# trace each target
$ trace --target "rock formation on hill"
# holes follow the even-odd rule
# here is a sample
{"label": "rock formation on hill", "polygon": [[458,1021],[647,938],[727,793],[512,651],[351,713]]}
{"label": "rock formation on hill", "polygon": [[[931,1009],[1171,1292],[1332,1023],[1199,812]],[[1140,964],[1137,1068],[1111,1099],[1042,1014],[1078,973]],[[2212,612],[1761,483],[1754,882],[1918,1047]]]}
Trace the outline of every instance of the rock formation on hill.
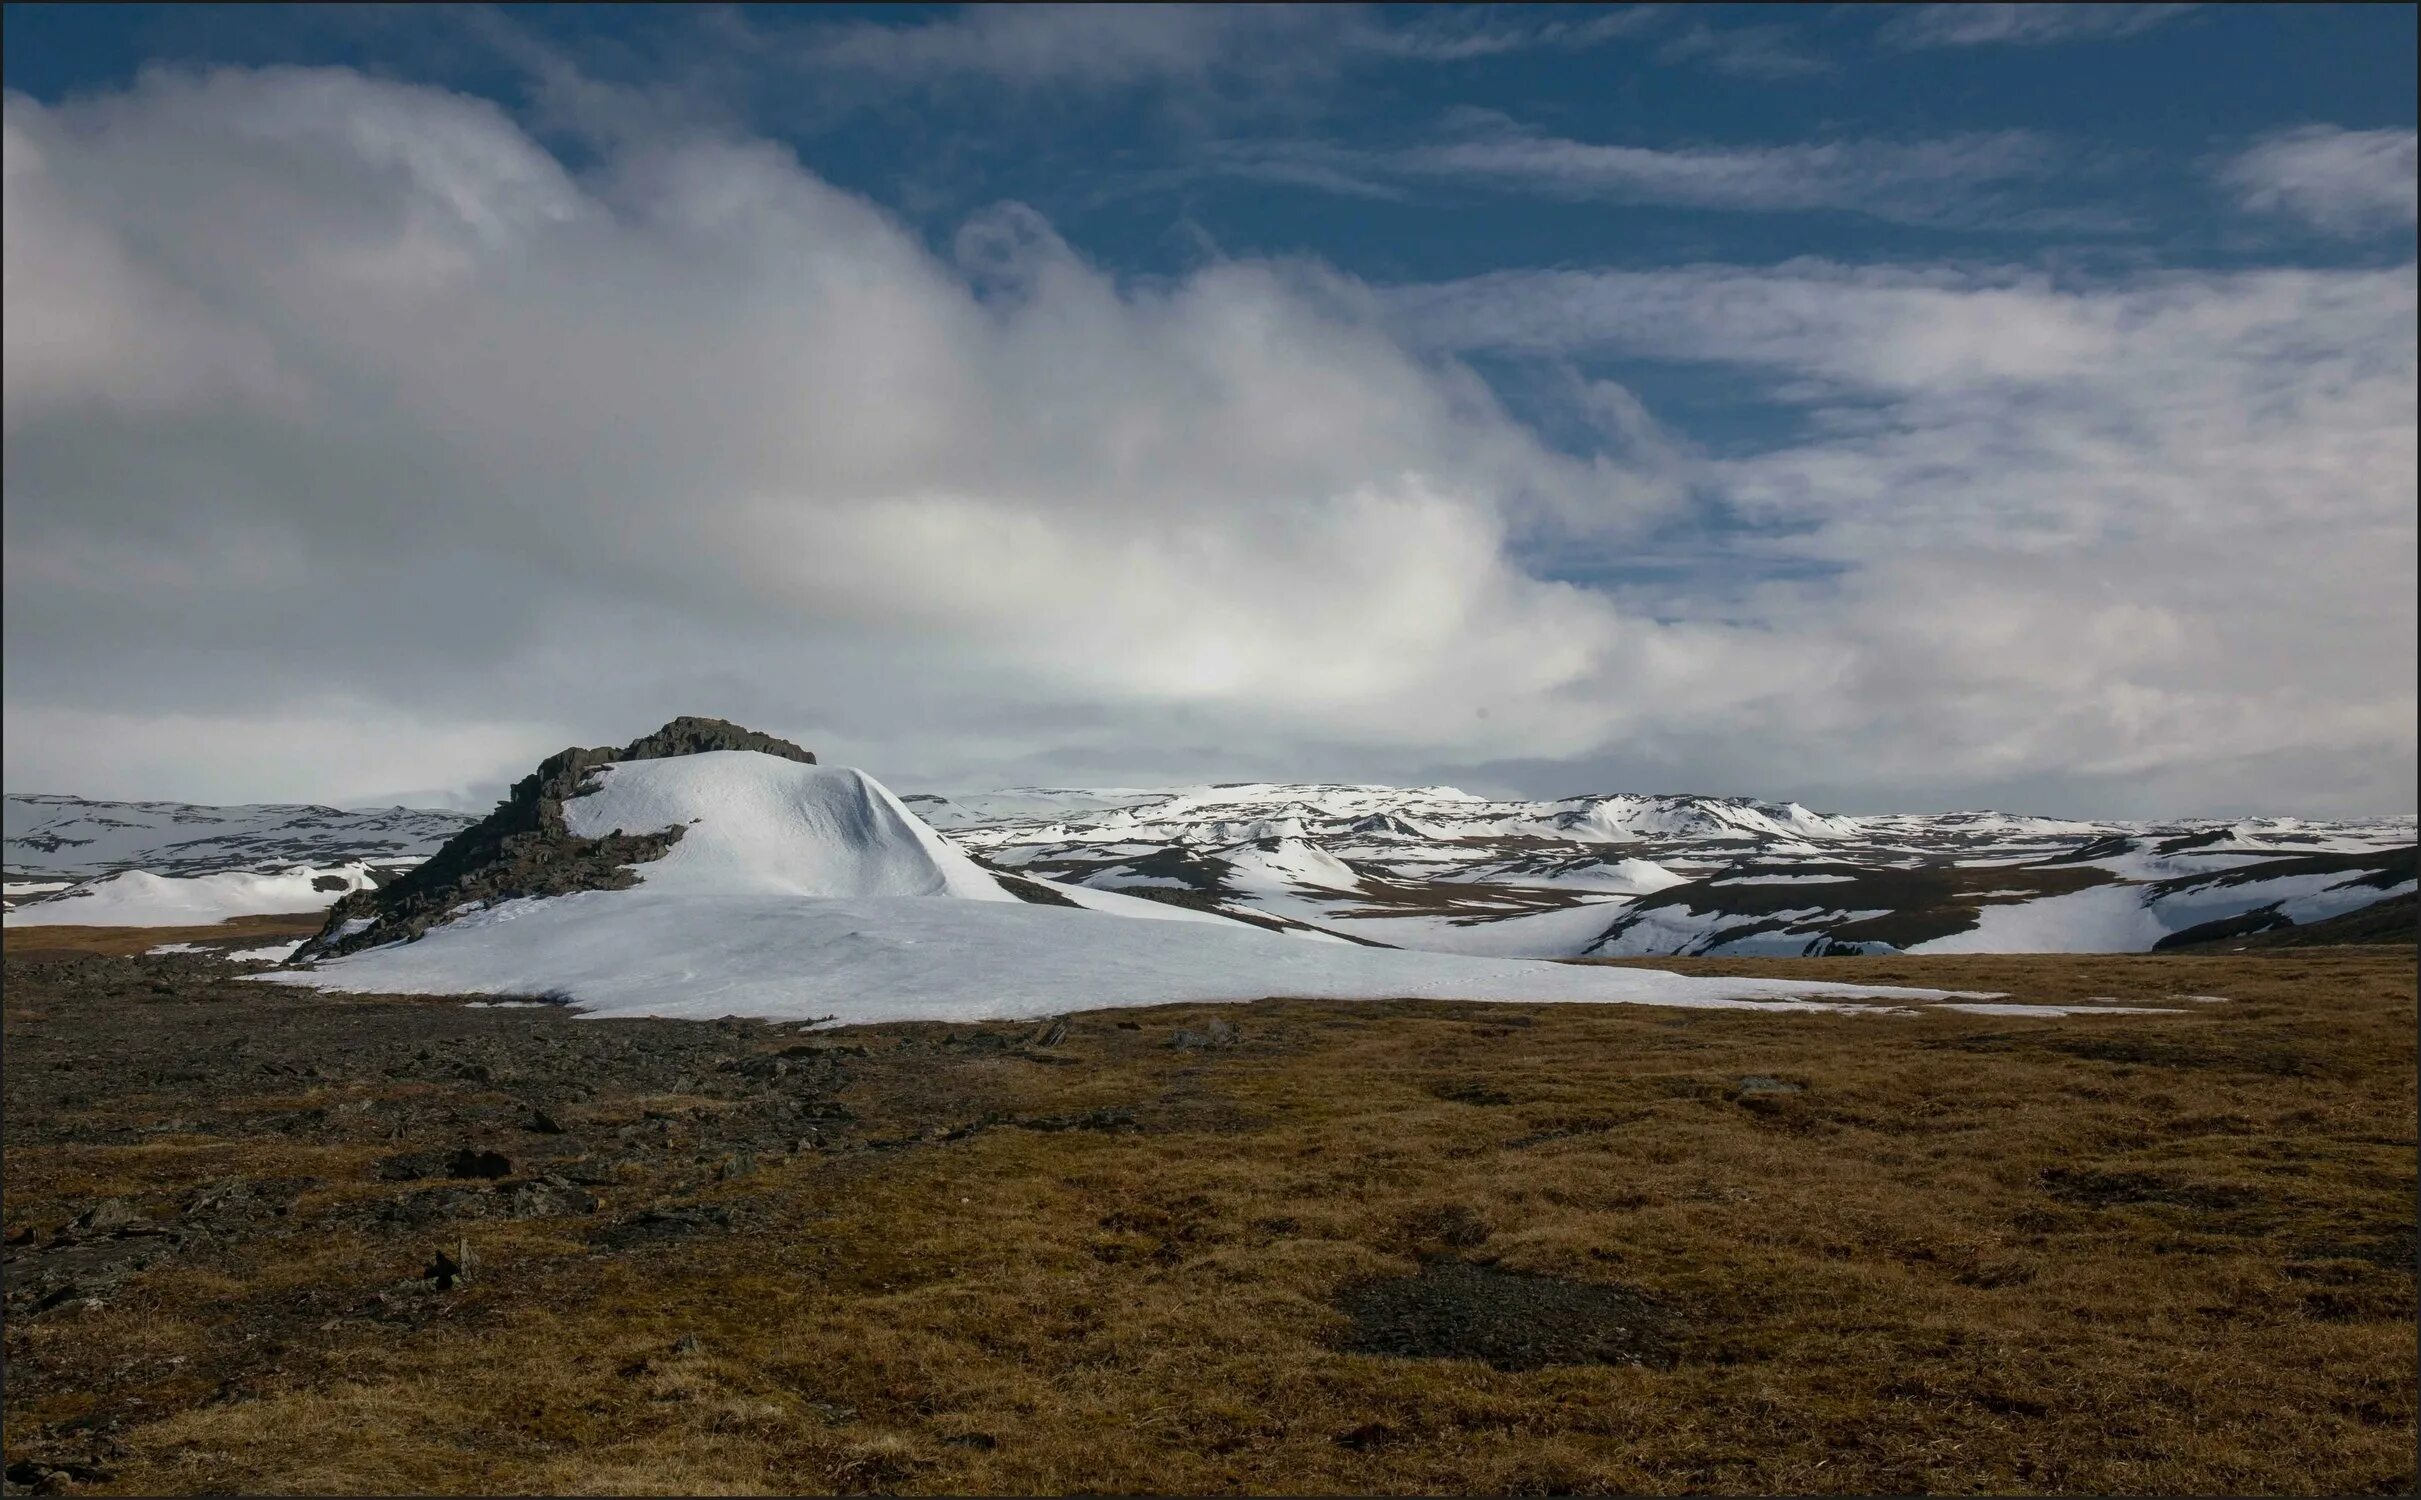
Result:
{"label": "rock formation on hill", "polygon": [[432,924],[468,905],[632,886],[639,878],[629,866],[659,858],[680,838],[681,828],[584,839],[565,827],[562,803],[581,794],[595,770],[614,763],[723,751],[753,751],[812,765],[817,756],[795,744],[719,719],[682,716],[623,747],[568,748],[547,758],[486,818],[455,836],[421,865],[380,889],[357,892],[331,906],[325,926],[298,950],[297,959],[317,959],[418,936]]}

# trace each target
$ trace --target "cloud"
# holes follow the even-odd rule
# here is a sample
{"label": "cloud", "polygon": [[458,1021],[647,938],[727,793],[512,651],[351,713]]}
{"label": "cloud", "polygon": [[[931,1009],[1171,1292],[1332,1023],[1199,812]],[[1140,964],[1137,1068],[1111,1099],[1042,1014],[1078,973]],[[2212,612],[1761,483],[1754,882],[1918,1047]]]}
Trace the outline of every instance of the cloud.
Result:
{"label": "cloud", "polygon": [[858,20],[766,32],[745,22],[728,23],[760,44],[768,42],[792,65],[834,75],[870,76],[900,83],[927,84],[982,79],[1017,88],[1125,89],[1139,85],[1201,85],[1221,74],[1250,73],[1262,83],[1335,70],[1366,59],[1448,64],[1533,50],[1581,51],[1661,23],[1654,6],[1599,8],[1585,14],[1554,8],[1428,6],[1392,16],[1362,6],[1032,4],[1009,6],[969,6],[905,24]]}
{"label": "cloud", "polygon": [[1415,201],[1443,188],[1584,202],[1662,205],[1739,213],[1840,212],[1945,230],[2104,235],[2134,226],[2122,210],[2044,202],[2043,189],[2092,175],[2099,163],[2048,137],[2014,130],[1911,140],[1849,138],[1759,145],[1657,146],[1582,141],[1543,134],[1493,110],[1452,111],[1429,140],[1388,148],[1366,148],[1313,139],[1227,139],[1196,148],[1190,166],[1130,180],[1165,186],[1214,174],[1380,200]]}
{"label": "cloud", "polygon": [[2076,40],[2118,38],[2134,35],[2176,19],[2200,7],[2193,4],[1956,3],[1915,5],[1895,9],[1877,28],[1877,38],[1887,46],[1902,50],[1999,45],[2036,46]]}
{"label": "cloud", "polygon": [[[2070,287],[2026,271],[1876,269],[1803,261],[1775,268],[1703,267],[1641,272],[1508,273],[1396,293],[1397,307],[1424,340],[1455,349],[1572,359],[1681,361],[1731,369],[1801,415],[1795,436],[1708,461],[1693,475],[1750,529],[1723,554],[1734,573],[1775,564],[1774,582],[1744,591],[1748,614],[1802,642],[1825,641],[1843,665],[1790,728],[1804,770],[1830,785],[1892,777],[1913,785],[2061,777],[2198,786],[2203,804],[2260,805],[2260,778],[2302,779],[2324,764],[2348,780],[2342,806],[2409,802],[2415,662],[2415,269],[2174,273]],[[1813,563],[1818,582],[1797,581],[1787,565]],[[1670,610],[1643,587],[1627,603]]]}
{"label": "cloud", "polygon": [[924,82],[981,76],[1023,88],[1069,84],[1120,88],[1142,81],[1196,78],[1245,54],[1282,54],[1289,39],[1330,32],[1338,22],[1311,8],[1200,5],[1036,5],[971,7],[905,26],[873,21],[819,24],[794,37],[793,61],[826,70]]}
{"label": "cloud", "polygon": [[2042,138],[2018,130],[1917,141],[1852,140],[1760,146],[1673,148],[1591,143],[1539,135],[1500,119],[1468,129],[1456,140],[1408,150],[1374,165],[1396,172],[1560,197],[1760,212],[1842,209],[1923,222],[1978,217],[1988,190],[1998,183],[2048,178],[2061,165],[2063,154]]}
{"label": "cloud", "polygon": [[[2133,810],[2409,807],[2413,760],[2412,270],[2178,276],[2071,288],[2011,272],[1818,265],[1516,275],[1383,294],[1315,263],[1216,259],[1175,280],[1121,281],[1016,204],[965,222],[947,251],[762,140],[630,131],[574,172],[486,102],[329,70],[150,74],[128,92],[5,108],[5,776],[12,789],[325,800],[490,781],[563,742],[608,743],[680,711],[734,716],[907,784],[1031,779],[1081,767],[1102,778],[1355,775],[1524,761],[1533,791],[1571,791],[1609,765],[1714,767],[1742,791],[1828,786],[1886,805],[1918,786],[2084,788]],[[1703,451],[1592,364],[1624,350],[1727,367],[1793,424],[1766,441]],[[1534,355],[1597,442],[1561,451],[1511,415],[1455,349]],[[1714,554],[1729,581],[1696,589],[1614,576],[1585,588],[1558,562],[1686,550],[1708,504],[1744,523]]]}
{"label": "cloud", "polygon": [[1724,75],[1772,81],[1835,71],[1834,62],[1798,48],[1795,27],[1766,25],[1718,28],[1696,23],[1660,46],[1656,57],[1666,63],[1697,63]]}
{"label": "cloud", "polygon": [[[1410,355],[1379,330],[1359,289],[1313,267],[1222,261],[1177,284],[1122,287],[1014,207],[967,227],[956,262],[936,259],[910,230],[759,142],[631,147],[577,179],[486,103],[330,71],[153,75],[132,92],[51,110],[11,97],[7,115],[8,690],[11,710],[284,713],[333,689],[387,706],[390,718],[483,722],[502,704],[550,737],[614,735],[631,715],[706,703],[844,744],[947,734],[972,759],[1008,709],[1062,705],[1077,744],[1087,708],[1199,714],[1195,738],[1408,743],[1584,744],[1609,711],[1568,701],[1631,628],[1599,597],[1522,574],[1506,551],[1517,531],[1575,520],[1616,528],[1648,488],[1546,448],[1463,369]],[[67,744],[10,736],[10,779],[55,781],[88,764]],[[1469,709],[1490,694],[1508,704],[1483,724]]]}
{"label": "cloud", "polygon": [[2218,179],[2248,211],[2296,217],[2327,233],[2348,237],[2410,228],[2416,220],[2416,132],[2410,129],[2348,130],[2326,125],[2313,125],[2275,133],[2219,166]]}

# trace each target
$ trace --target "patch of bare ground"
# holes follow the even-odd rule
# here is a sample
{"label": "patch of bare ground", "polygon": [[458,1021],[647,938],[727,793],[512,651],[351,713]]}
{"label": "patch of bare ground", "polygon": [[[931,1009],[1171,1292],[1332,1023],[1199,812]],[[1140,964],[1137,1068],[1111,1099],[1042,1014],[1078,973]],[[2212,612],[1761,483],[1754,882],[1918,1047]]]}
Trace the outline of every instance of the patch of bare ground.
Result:
{"label": "patch of bare ground", "polygon": [[181,943],[227,944],[238,947],[263,945],[283,939],[298,941],[316,932],[325,920],[321,912],[242,916],[214,924],[189,927],[100,927],[73,925],[29,926],[5,930],[5,950],[9,956],[24,959],[45,959],[81,954],[136,956],[158,946]]}
{"label": "patch of bare ground", "polygon": [[2409,1492],[2414,1476],[2415,981],[2410,949],[2225,956],[1649,961],[1649,966],[2007,990],[2017,999],[2174,1004],[2176,1013],[2043,1019],[1795,1015],[1624,1007],[1270,1003],[1088,1014],[1038,1026],[878,1026],[816,1036],[756,1023],[582,1022],[557,1010],[264,992],[199,959],[25,955],[11,933],[7,966],[6,1451],[12,1483],[106,1492]]}

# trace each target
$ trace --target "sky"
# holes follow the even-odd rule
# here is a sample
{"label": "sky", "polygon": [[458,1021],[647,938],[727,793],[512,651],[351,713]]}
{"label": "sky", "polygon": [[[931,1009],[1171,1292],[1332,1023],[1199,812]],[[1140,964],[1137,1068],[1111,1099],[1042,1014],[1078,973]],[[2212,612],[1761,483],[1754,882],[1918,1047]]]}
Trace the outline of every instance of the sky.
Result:
{"label": "sky", "polygon": [[2013,6],[520,8],[8,5],[5,12],[5,788],[104,797],[480,806],[549,751],[627,740],[682,712],[735,718],[908,789],[1295,779],[1456,785],[1492,796],[1654,791],[1760,796],[1848,812],[1994,807],[2083,817],[2406,814],[2416,806],[2415,7]]}

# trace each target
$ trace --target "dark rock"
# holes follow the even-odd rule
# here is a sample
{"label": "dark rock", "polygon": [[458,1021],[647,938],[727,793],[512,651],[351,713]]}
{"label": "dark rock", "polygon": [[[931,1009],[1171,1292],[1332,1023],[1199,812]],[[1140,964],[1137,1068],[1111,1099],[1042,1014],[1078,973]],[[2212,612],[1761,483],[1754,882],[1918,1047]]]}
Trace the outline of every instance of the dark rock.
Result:
{"label": "dark rock", "polygon": [[496,1180],[512,1175],[511,1162],[499,1152],[482,1151],[465,1148],[453,1154],[447,1164],[447,1176],[458,1179]]}
{"label": "dark rock", "polygon": [[429,1265],[422,1270],[421,1278],[433,1284],[438,1291],[451,1290],[462,1276],[464,1270],[455,1259],[440,1249]]}
{"label": "dark rock", "polygon": [[78,1298],[84,1294],[84,1289],[74,1282],[63,1282],[43,1294],[34,1301],[30,1312],[37,1314],[47,1312]]}
{"label": "dark rock", "polygon": [[998,1447],[998,1440],[989,1433],[971,1432],[946,1436],[941,1440],[944,1445],[991,1452]]}
{"label": "dark rock", "polygon": [[721,1206],[692,1204],[644,1210],[599,1231],[591,1238],[601,1248],[618,1250],[685,1237],[692,1234],[733,1228],[735,1220],[730,1210]]}
{"label": "dark rock", "polygon": [[1461,1081],[1434,1086],[1431,1090],[1432,1096],[1445,1101],[1487,1107],[1510,1105],[1514,1101],[1510,1094],[1477,1081]]}
{"label": "dark rock", "polygon": [[1402,1434],[1384,1422],[1369,1422],[1332,1436],[1330,1442],[1353,1451],[1366,1451],[1386,1446],[1401,1440]]}
{"label": "dark rock", "polygon": [[1671,1319],[1657,1304],[1626,1288],[1513,1272],[1461,1261],[1429,1261],[1417,1275],[1380,1278],[1347,1286],[1336,1302],[1352,1321],[1341,1346],[1351,1352],[1415,1358],[1476,1359],[1507,1371],[1580,1364],[1663,1365],[1671,1363]]}
{"label": "dark rock", "polygon": [[985,861],[978,859],[978,864],[984,864],[1003,890],[1025,903],[1076,908],[1081,905],[1072,898],[1031,878],[1003,871],[991,866]]}
{"label": "dark rock", "polygon": [[564,1126],[545,1110],[532,1107],[529,1111],[523,1123],[523,1129],[532,1133],[549,1134],[564,1134]]}
{"label": "dark rock", "polygon": [[25,1487],[39,1494],[61,1493],[68,1484],[78,1485],[102,1482],[110,1477],[108,1471],[88,1464],[52,1459],[24,1459],[9,1464],[4,1472],[9,1484]]}

